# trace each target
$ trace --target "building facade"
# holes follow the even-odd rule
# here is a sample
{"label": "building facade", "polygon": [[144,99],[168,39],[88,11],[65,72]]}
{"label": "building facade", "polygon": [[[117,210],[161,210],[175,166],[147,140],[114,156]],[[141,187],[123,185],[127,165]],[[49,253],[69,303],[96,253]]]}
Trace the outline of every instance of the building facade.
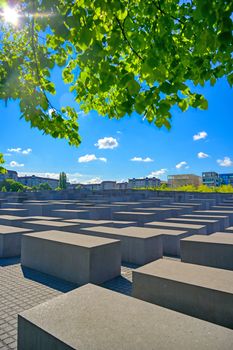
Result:
{"label": "building facade", "polygon": [[205,185],[209,187],[215,187],[220,185],[220,181],[219,174],[215,172],[203,172],[202,175],[202,181],[203,185]]}
{"label": "building facade", "polygon": [[18,181],[18,173],[16,171],[8,170],[7,169],[7,173],[3,174],[0,174],[0,182],[5,180],[6,179],[11,179],[15,181]]}
{"label": "building facade", "polygon": [[168,178],[168,187],[174,188],[182,186],[191,185],[198,187],[201,183],[201,177],[197,175],[191,174],[180,174],[176,175],[169,175]]}
{"label": "building facade", "polygon": [[59,180],[57,179],[48,178],[31,175],[33,176],[28,176],[18,177],[18,181],[22,183],[23,185],[31,187],[35,186],[39,186],[41,184],[48,183],[51,188],[53,189],[57,188],[59,184]]}
{"label": "building facade", "polygon": [[161,183],[161,180],[155,177],[150,178],[146,177],[147,178],[133,178],[128,180],[128,187],[129,189],[136,188],[144,188],[155,187],[159,187]]}
{"label": "building facade", "polygon": [[229,185],[233,186],[233,173],[227,173],[225,174],[219,174],[220,184],[223,185]]}

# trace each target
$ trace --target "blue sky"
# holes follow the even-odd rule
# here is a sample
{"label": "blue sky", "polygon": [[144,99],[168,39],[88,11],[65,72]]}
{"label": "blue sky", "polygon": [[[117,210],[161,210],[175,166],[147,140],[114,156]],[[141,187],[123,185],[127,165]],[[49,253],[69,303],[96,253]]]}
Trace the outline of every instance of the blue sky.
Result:
{"label": "blue sky", "polygon": [[[194,173],[200,175],[202,171],[233,172],[233,91],[223,78],[213,87],[198,88],[199,92],[203,93],[209,102],[209,108],[206,112],[191,108],[185,113],[173,108],[172,130],[168,131],[164,128],[160,130],[144,121],[137,114],[118,120],[112,120],[99,116],[94,111],[87,115],[80,114],[79,120],[82,143],[78,148],[69,146],[66,141],[52,138],[35,129],[31,129],[29,124],[20,118],[20,112],[17,102],[9,102],[6,108],[2,101],[0,107],[0,152],[4,153],[8,169],[16,170],[20,174],[38,174],[54,177],[61,171],[65,171],[72,182],[93,182],[113,179],[119,181],[134,177],[156,176],[166,180],[168,174]],[[53,75],[57,85],[57,95],[52,101],[57,107],[70,104],[78,109],[78,105],[74,103],[73,97],[68,91],[68,87],[61,83],[59,70],[54,70]]]}

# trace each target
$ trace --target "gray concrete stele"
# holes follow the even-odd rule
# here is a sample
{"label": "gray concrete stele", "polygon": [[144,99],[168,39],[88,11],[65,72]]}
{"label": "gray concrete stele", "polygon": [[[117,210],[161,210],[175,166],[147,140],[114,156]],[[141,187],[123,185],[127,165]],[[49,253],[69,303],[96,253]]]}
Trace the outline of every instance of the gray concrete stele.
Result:
{"label": "gray concrete stele", "polygon": [[228,350],[232,348],[233,340],[233,334],[232,330],[167,309],[96,286],[89,284],[39,305],[18,315],[18,350],[121,350],[178,350],[221,350]]}
{"label": "gray concrete stele", "polygon": [[36,270],[80,285],[85,284],[90,282],[95,283],[102,283],[115,277],[120,275],[121,267],[121,241],[108,239],[58,231],[44,231],[23,236],[22,242],[21,261],[22,265]]}
{"label": "gray concrete stele", "polygon": [[233,272],[215,268],[197,265],[184,263],[177,261],[165,259],[160,259],[133,271],[133,296],[142,300],[149,302],[180,312],[233,329]]}

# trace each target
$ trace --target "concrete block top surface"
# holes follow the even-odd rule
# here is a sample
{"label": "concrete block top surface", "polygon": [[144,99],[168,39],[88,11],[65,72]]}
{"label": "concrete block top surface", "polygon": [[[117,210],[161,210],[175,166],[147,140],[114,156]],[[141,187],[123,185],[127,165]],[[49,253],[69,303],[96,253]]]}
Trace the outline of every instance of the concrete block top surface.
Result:
{"label": "concrete block top surface", "polygon": [[34,221],[28,221],[27,224],[40,225],[50,226],[57,227],[68,227],[73,226],[78,224],[73,223],[69,223],[61,221],[47,220],[36,220]]}
{"label": "concrete block top surface", "polygon": [[54,209],[53,212],[57,212],[60,213],[65,212],[72,213],[87,212],[87,210],[75,209]]}
{"label": "concrete block top surface", "polygon": [[41,239],[51,241],[58,242],[66,244],[78,246],[86,248],[91,248],[105,245],[117,242],[120,242],[117,240],[99,237],[85,235],[73,233],[64,232],[53,230],[49,230],[51,231],[37,232],[39,233],[26,234],[25,237],[29,237],[35,239]]}
{"label": "concrete block top surface", "polygon": [[212,218],[217,219],[225,219],[229,217],[225,215],[213,215],[197,214],[183,214],[182,217],[189,217],[194,218],[192,217],[199,218],[207,218],[214,219]]}
{"label": "concrete block top surface", "polygon": [[[201,229],[206,227],[203,225],[189,224],[185,224],[174,222],[168,222],[167,220],[165,221],[153,221],[145,224],[145,226],[158,226],[171,227],[175,227],[189,229]],[[169,221],[173,219],[177,219],[175,218],[170,218]]]}
{"label": "concrete block top surface", "polygon": [[97,220],[81,219],[68,219],[64,220],[64,222],[80,224],[86,224],[99,225],[103,225],[108,224],[112,221],[106,220]]}
{"label": "concrete block top surface", "polygon": [[[28,221],[37,220],[47,220],[45,221],[50,220],[58,220],[62,219],[58,217],[42,216],[32,216],[24,218],[24,219]],[[22,217],[21,218],[22,220]]]}
{"label": "concrete block top surface", "polygon": [[135,270],[137,274],[138,273],[154,276],[187,284],[199,286],[215,290],[223,291],[228,293],[233,294],[233,271],[230,271],[216,268],[186,263],[178,261],[165,259],[159,259]]}
{"label": "concrete block top surface", "polygon": [[142,227],[124,227],[126,228],[121,228],[122,232],[129,233],[130,235],[130,232],[137,233],[143,233],[148,234],[152,236],[159,235],[171,235],[176,236],[187,233],[187,231],[181,230],[175,230],[177,231],[166,229],[161,229]]}
{"label": "concrete block top surface", "polygon": [[1,208],[0,210],[3,211],[17,212],[21,212],[26,210],[25,209],[19,208]]}
{"label": "concrete block top surface", "polygon": [[[216,223],[219,221],[217,220],[203,219],[199,218],[201,219],[195,218],[196,219],[179,217],[177,218],[168,218],[164,220],[168,221],[172,221],[174,220],[176,221],[187,222],[187,223],[191,221],[194,222],[196,222],[199,223],[197,222],[208,223],[206,224],[211,223]],[[194,225],[196,225],[195,223]]]}
{"label": "concrete block top surface", "polygon": [[17,220],[24,221],[30,219],[30,217],[26,217],[11,215],[0,215],[0,220],[2,219],[6,220],[10,220],[15,221],[13,220],[19,221]]}
{"label": "concrete block top surface", "polygon": [[131,215],[144,216],[148,216],[148,217],[152,215],[153,215],[155,214],[151,212],[147,212],[141,211],[143,212],[133,211],[134,212],[130,211],[122,211],[118,212],[115,212],[115,214],[123,214],[123,215],[127,214]]}
{"label": "concrete block top surface", "polygon": [[112,204],[116,204],[127,205],[135,205],[139,203],[137,202],[127,202],[121,201],[123,202],[112,202]]}
{"label": "concrete block top surface", "polygon": [[[148,208],[140,207],[138,208],[134,208],[135,211],[150,212],[166,212],[173,209],[177,209],[173,207],[172,209],[172,207],[166,208],[158,207],[154,207]],[[180,209],[179,207],[178,209]]]}
{"label": "concrete block top surface", "polygon": [[93,285],[89,284],[46,302],[24,312],[20,316],[52,336],[74,349],[81,350],[153,350],[157,349],[162,350],[174,349],[185,350],[198,350],[202,349],[209,350],[229,350],[233,342],[233,332],[228,329],[170,310],[133,298]]}
{"label": "concrete block top surface", "polygon": [[21,228],[13,226],[1,225],[0,226],[0,235],[8,234],[13,233],[11,234],[31,232],[33,231],[30,229]]}
{"label": "concrete block top surface", "polygon": [[213,209],[209,210],[196,211],[193,213],[198,213],[205,214],[203,213],[209,214],[213,213],[214,214],[233,214],[233,210],[211,210]]}
{"label": "concrete block top surface", "polygon": [[80,229],[80,233],[84,231],[89,231],[99,233],[103,233],[121,236],[123,237],[127,236],[127,237],[143,239],[150,238],[156,236],[161,236],[161,234],[162,234],[160,230],[154,230],[139,228],[132,226],[133,227],[120,228],[116,228],[100,226],[97,226],[93,227]]}
{"label": "concrete block top surface", "polygon": [[233,245],[233,235],[229,233],[220,232],[216,232],[216,233],[206,236],[207,235],[195,235],[182,239],[182,241],[186,241],[199,242],[207,243],[226,244]]}

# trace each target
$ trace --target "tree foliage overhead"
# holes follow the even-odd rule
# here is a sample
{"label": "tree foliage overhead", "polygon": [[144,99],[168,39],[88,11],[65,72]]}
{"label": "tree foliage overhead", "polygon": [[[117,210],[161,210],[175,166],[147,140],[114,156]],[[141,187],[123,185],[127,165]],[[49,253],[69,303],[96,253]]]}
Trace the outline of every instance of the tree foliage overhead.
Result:
{"label": "tree foliage overhead", "polygon": [[6,100],[11,98],[20,100],[21,115],[32,125],[55,137],[67,138],[72,146],[81,143],[78,135],[77,112],[72,108],[68,107],[58,110],[50,103],[50,94],[55,94],[56,88],[50,77],[51,71],[55,65],[61,66],[63,79],[75,96],[76,100],[84,111],[96,110],[99,114],[111,118],[120,118],[135,111],[140,115],[157,126],[170,128],[171,108],[176,105],[184,112],[190,106],[205,109],[209,106],[204,97],[194,91],[196,85],[204,85],[208,80],[212,86],[220,78],[225,76],[232,87],[233,82],[232,35],[233,24],[232,20],[233,4],[232,0],[85,0],[30,0],[16,2],[20,15],[18,28],[1,23],[0,84],[0,98]]}

